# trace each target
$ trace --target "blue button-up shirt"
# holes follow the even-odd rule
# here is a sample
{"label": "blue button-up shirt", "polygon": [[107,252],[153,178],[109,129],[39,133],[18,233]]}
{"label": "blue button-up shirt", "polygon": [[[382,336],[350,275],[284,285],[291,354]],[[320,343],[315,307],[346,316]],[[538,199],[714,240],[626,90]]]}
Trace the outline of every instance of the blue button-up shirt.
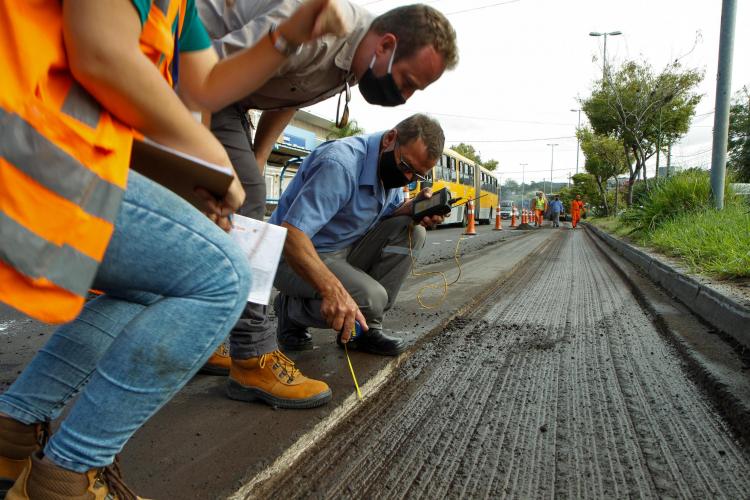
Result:
{"label": "blue button-up shirt", "polygon": [[270,222],[278,225],[285,222],[304,232],[311,240],[317,251],[321,253],[337,251],[352,245],[381,220],[390,215],[404,202],[402,188],[385,190],[378,174],[378,159],[381,139],[384,132],[364,136],[353,137],[327,142],[315,149],[303,162],[294,178],[282,195],[277,208],[270,218]]}
{"label": "blue button-up shirt", "polygon": [[554,200],[549,203],[549,208],[552,213],[559,213],[563,212],[563,205],[561,201],[559,200]]}

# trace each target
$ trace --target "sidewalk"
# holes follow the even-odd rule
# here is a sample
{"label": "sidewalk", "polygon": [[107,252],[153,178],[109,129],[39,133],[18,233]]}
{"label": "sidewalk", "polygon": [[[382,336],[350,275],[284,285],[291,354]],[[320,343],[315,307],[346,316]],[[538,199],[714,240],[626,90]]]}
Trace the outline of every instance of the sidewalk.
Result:
{"label": "sidewalk", "polygon": [[[325,407],[309,410],[276,410],[261,404],[248,404],[227,399],[224,394],[225,378],[199,375],[137,433],[124,450],[122,464],[127,482],[143,496],[153,498],[243,498],[260,480],[291,467],[302,452],[312,446],[337,424],[349,418],[357,408],[358,403],[343,351],[335,345],[333,331],[314,330],[315,349],[292,356],[306,375],[325,380],[333,389],[333,400]],[[539,252],[554,233],[550,231],[537,231],[513,237],[462,258],[462,277],[459,283],[450,288],[446,302],[436,309],[421,309],[414,298],[425,282],[424,278],[409,278],[402,289],[398,301],[384,325],[408,340],[415,346],[488,295],[533,252]],[[365,398],[371,397],[388,381],[389,377],[413,352],[413,348],[395,359],[353,352],[351,359]],[[458,273],[453,260],[419,268],[417,272],[446,271],[450,283]],[[428,302],[437,295],[430,294],[424,298]]]}

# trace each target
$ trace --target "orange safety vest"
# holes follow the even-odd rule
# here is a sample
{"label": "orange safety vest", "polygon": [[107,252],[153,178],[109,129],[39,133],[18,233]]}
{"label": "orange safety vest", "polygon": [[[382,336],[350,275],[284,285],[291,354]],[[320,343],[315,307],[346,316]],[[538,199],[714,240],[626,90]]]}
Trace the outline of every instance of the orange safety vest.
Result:
{"label": "orange safety vest", "polygon": [[[79,314],[110,240],[126,186],[133,130],[108,113],[70,74],[62,32],[62,3],[58,0],[8,0],[0,3],[0,68],[4,69],[0,83],[0,256],[0,300],[31,317],[50,323],[69,322]],[[182,28],[186,0],[154,0],[140,38],[141,51],[150,58],[171,85],[170,71],[175,45],[172,28],[179,15],[178,30]]]}
{"label": "orange safety vest", "polygon": [[583,201],[573,200],[571,202],[571,212],[574,213],[579,213],[582,209],[584,204]]}

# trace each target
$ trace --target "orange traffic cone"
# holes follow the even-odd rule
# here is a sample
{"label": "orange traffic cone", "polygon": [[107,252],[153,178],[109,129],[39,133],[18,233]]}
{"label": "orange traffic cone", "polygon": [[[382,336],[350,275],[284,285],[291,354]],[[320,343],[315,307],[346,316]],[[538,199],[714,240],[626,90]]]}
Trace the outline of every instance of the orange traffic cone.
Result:
{"label": "orange traffic cone", "polygon": [[474,205],[473,200],[469,200],[467,206],[467,210],[468,224],[464,235],[476,235],[475,224],[474,209]]}
{"label": "orange traffic cone", "polygon": [[525,224],[527,223],[526,214],[526,209],[522,209],[521,222],[521,224]]}
{"label": "orange traffic cone", "polygon": [[511,217],[511,226],[509,227],[513,228],[517,227],[516,220],[516,208],[514,207],[512,208]]}
{"label": "orange traffic cone", "polygon": [[502,230],[501,217],[500,212],[500,208],[496,206],[496,222],[494,230]]}

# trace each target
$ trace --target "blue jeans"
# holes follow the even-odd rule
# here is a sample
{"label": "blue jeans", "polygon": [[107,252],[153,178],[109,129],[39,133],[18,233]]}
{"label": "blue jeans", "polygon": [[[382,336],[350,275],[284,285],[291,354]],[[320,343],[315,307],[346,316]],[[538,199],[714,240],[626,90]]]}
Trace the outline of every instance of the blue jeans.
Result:
{"label": "blue jeans", "polygon": [[227,235],[204,216],[175,194],[131,171],[125,197],[116,222],[115,231],[93,286],[106,294],[89,302],[76,320],[59,328],[10,388],[0,398],[0,412],[27,424],[56,419],[68,401],[81,391],[80,397],[44,450],[45,455],[61,467],[79,472],[110,464],[131,436],[193,376],[235,324],[246,302],[250,284],[250,273],[244,256]]}

